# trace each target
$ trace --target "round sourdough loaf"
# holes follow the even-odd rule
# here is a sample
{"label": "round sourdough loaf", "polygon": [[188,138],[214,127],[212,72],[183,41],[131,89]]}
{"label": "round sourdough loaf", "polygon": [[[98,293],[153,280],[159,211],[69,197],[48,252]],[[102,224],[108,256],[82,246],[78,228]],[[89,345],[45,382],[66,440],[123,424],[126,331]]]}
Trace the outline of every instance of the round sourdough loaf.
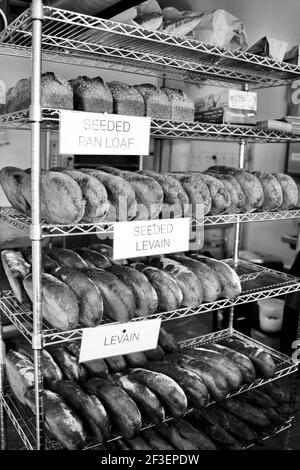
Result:
{"label": "round sourdough loaf", "polygon": [[220,174],[216,172],[214,173],[206,173],[220,180],[223,184],[228,192],[230,196],[231,201],[230,205],[226,211],[226,213],[231,214],[245,212],[246,206],[245,196],[240,185],[236,179],[232,175],[225,173]]}
{"label": "round sourdough loaf", "polygon": [[197,173],[198,177],[203,180],[203,181],[207,186],[210,193],[212,203],[210,213],[214,215],[223,213],[230,207],[231,201],[230,195],[222,181],[208,174],[204,173]]}
{"label": "round sourdough loaf", "polygon": [[211,208],[212,202],[211,196],[207,185],[201,177],[200,179],[197,173],[192,174],[172,173],[170,175],[178,180],[187,194],[189,199],[190,209],[189,213],[192,215],[196,215],[197,208],[202,206],[204,215],[206,215],[210,212]]}

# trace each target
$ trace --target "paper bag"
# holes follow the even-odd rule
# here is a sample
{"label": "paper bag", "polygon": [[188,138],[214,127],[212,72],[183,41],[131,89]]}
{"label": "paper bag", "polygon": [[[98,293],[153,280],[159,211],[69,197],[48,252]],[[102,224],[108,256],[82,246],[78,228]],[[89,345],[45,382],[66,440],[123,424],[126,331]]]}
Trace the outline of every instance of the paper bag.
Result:
{"label": "paper bag", "polygon": [[162,11],[157,1],[155,0],[148,0],[138,5],[131,8],[109,19],[118,22],[127,24],[136,25],[134,20],[138,17],[150,15],[157,13],[162,15]]}
{"label": "paper bag", "polygon": [[288,44],[287,42],[268,37],[263,37],[252,46],[248,50],[247,52],[257,55],[265,57],[269,57],[277,61],[282,62],[286,53],[288,48]]}
{"label": "paper bag", "polygon": [[195,39],[220,47],[235,49],[241,49],[245,50],[248,46],[245,28],[243,22],[224,10],[219,9],[212,12],[204,14],[201,19],[200,22],[194,31],[194,35]]}

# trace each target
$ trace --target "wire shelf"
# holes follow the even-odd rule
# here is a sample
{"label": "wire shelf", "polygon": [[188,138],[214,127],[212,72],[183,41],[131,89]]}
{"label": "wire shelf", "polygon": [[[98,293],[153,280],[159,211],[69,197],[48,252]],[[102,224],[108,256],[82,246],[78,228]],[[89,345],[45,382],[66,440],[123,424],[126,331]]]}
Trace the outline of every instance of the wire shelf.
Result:
{"label": "wire shelf", "polygon": [[[195,122],[187,122],[157,119],[151,119],[151,136],[156,138],[167,139],[211,140],[237,142],[241,140],[246,140],[250,143],[274,143],[295,142],[300,141],[300,135],[252,126],[242,126],[230,124],[219,124]],[[27,109],[6,114],[0,116],[0,127],[4,129],[27,130],[31,130],[31,124],[29,110]],[[58,131],[59,127],[60,109],[43,108],[41,128],[45,131]]]}
{"label": "wire shelf", "polygon": [[[240,260],[236,268],[231,260],[225,261],[234,268],[240,277],[242,288],[242,294],[235,299],[221,299],[214,302],[204,303],[196,308],[183,308],[172,311],[157,313],[151,315],[146,318],[150,319],[160,319],[164,321],[172,320],[209,312],[255,301],[288,294],[293,292],[300,291],[300,279],[295,277],[244,261]],[[33,315],[29,305],[20,305],[12,291],[4,291],[0,300],[0,307],[2,311],[24,336],[27,340],[31,342],[33,329]],[[81,339],[84,328],[78,324],[78,328],[67,331],[60,331],[51,327],[45,322],[43,322],[43,336],[44,346],[51,344],[57,344]],[[130,321],[144,321],[146,317],[136,317]]]}
{"label": "wire shelf", "polygon": [[[298,371],[298,366],[292,362],[290,358],[236,331],[227,330],[225,330],[184,341],[180,343],[180,348],[189,347],[194,347],[209,343],[217,343],[223,339],[229,337],[237,339],[248,345],[257,346],[263,349],[271,355],[276,365],[276,369],[275,376],[270,380],[258,379],[250,385],[245,385],[233,393],[227,395],[226,399],[228,399],[252,389],[294,373]],[[14,396],[9,387],[3,397],[4,406],[11,420],[27,449],[35,449],[35,421],[30,409],[20,404]],[[277,434],[287,429],[291,425],[293,417],[288,420],[283,426],[276,428],[269,435],[265,435],[260,439],[264,440]],[[51,449],[60,449],[61,445],[48,435],[46,438],[47,447]],[[100,449],[102,444],[90,441],[84,450]],[[142,431],[157,426],[151,422],[143,427]],[[116,436],[106,442],[109,442],[122,439],[122,436]],[[169,422],[175,419],[168,416],[163,422]],[[255,443],[245,446],[246,449],[252,447]],[[215,402],[211,401],[207,406],[212,406]],[[187,410],[187,414],[191,413],[194,409]]]}
{"label": "wire shelf", "polygon": [[[295,209],[275,212],[257,212],[238,214],[225,214],[204,216],[203,221],[194,219],[191,223],[192,228],[204,226],[209,226],[231,224],[241,223],[262,222],[284,220],[288,220],[300,218],[300,207]],[[41,228],[42,234],[42,238],[52,237],[73,236],[79,235],[100,234],[113,235],[114,231],[114,223],[109,223],[97,222],[99,223],[64,225],[42,223]],[[31,218],[10,207],[2,207],[0,210],[0,221],[14,227],[30,236],[31,228]]]}
{"label": "wire shelf", "polygon": [[[190,37],[180,37],[171,35],[162,31],[152,31],[139,27],[118,23],[73,12],[47,7],[43,7],[43,23],[42,46],[44,51],[60,54],[67,54],[73,57],[80,57],[84,63],[83,55],[89,58],[105,58],[105,60],[132,63],[140,67],[145,65],[149,69],[164,68],[166,75],[169,70],[180,70],[200,75],[200,80],[212,77],[223,82],[246,82],[257,87],[284,85],[299,78],[300,70],[298,66],[283,62],[278,62],[268,57],[262,57],[241,51],[221,48],[195,40]],[[30,48],[32,36],[30,10],[26,10],[23,14],[10,24],[0,35],[0,42],[6,45]]]}

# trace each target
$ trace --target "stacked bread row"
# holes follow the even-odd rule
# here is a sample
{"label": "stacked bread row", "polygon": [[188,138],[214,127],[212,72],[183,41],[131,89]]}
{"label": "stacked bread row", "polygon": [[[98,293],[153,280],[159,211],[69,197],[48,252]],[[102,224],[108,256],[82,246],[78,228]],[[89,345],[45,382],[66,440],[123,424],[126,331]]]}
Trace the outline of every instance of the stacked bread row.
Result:
{"label": "stacked bread row", "polygon": [[[51,72],[42,74],[41,81],[41,105],[45,108],[54,108],[93,112],[98,113],[109,113],[138,116],[148,116],[158,119],[186,121],[194,121],[194,103],[182,90],[165,87],[159,88],[151,84],[144,84],[132,86],[116,81],[105,83],[100,77],[90,78],[83,76],[67,81]],[[6,113],[10,113],[29,108],[31,104],[31,79],[22,79],[12,88],[7,91]]]}
{"label": "stacked bread row", "polygon": [[[253,172],[238,170],[228,167],[212,167],[204,173],[193,172],[184,174],[179,173],[161,174],[148,170],[133,172],[103,166],[96,170],[90,169],[71,170],[59,167],[49,171],[42,171],[41,216],[46,223],[61,224],[91,223],[100,221],[137,220],[157,219],[160,215],[164,218],[189,216],[199,218],[203,215],[212,215],[251,212],[258,210],[263,211],[288,210],[296,206],[298,202],[298,187],[290,176],[281,173]],[[30,170],[25,171],[14,167],[5,167],[0,172],[0,183],[11,205],[17,210],[28,215],[31,213],[31,179]]]}
{"label": "stacked bread row", "polygon": [[[113,263],[111,248],[105,245],[94,244],[89,248],[82,248],[75,251],[56,248],[42,250],[42,284],[43,300],[42,311],[43,317],[51,326],[61,330],[69,330],[75,328],[80,324],[89,327],[97,326],[104,320],[108,322],[118,321],[125,322],[129,321],[134,317],[147,317],[157,312],[170,312],[184,307],[195,308],[204,303],[213,302],[221,298],[235,299],[241,292],[241,286],[238,274],[225,263],[192,252],[189,256],[175,255],[168,257],[157,257],[129,262],[125,265]],[[33,296],[31,266],[32,262],[31,251],[18,252],[11,250],[4,250],[1,254],[2,264],[14,294],[20,302],[28,302]]]}
{"label": "stacked bread row", "polygon": [[[241,439],[248,431],[248,439],[256,440],[247,427],[251,424],[259,429],[274,424],[281,425],[280,415],[268,408],[280,408],[278,401],[286,401],[286,397],[280,389],[267,386],[266,393],[255,391],[249,392],[249,406],[235,406],[225,399],[228,394],[237,391],[244,384],[250,385],[257,379],[269,379],[274,377],[276,366],[270,354],[255,346],[251,346],[232,338],[223,339],[220,344],[203,344],[196,347],[180,348],[172,336],[161,328],[157,348],[153,350],[79,363],[80,347],[78,343],[67,343],[63,346],[52,346],[43,351],[43,362],[45,390],[45,418],[48,431],[67,449],[83,448],[91,440],[99,444],[119,434],[128,441],[139,436],[141,429],[149,424],[160,424],[168,417],[179,418],[185,415],[188,408],[194,407],[199,410],[198,417],[206,420],[206,406],[214,400],[223,408],[245,421]],[[10,350],[6,357],[6,369],[9,383],[18,400],[34,410],[34,379],[33,352],[30,344],[22,340],[16,340],[16,351]],[[198,448],[205,444],[204,436],[200,432]],[[209,432],[209,427],[205,426],[205,430],[214,442],[216,435]],[[152,438],[145,433],[146,441]],[[211,449],[215,448],[208,437]],[[185,430],[181,422],[181,433]],[[267,408],[265,412],[258,408]]]}

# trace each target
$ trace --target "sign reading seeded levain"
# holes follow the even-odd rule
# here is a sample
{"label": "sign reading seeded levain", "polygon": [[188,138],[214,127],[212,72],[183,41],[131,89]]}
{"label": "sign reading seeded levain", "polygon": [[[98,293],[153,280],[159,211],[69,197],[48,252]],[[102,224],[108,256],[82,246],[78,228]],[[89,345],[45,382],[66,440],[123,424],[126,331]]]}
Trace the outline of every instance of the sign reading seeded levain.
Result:
{"label": "sign reading seeded levain", "polygon": [[75,111],[61,110],[60,115],[59,150],[60,154],[111,155],[149,155],[150,130],[151,118],[147,117],[139,117],[108,114],[103,114]]}
{"label": "sign reading seeded levain", "polygon": [[189,251],[189,240],[190,218],[182,218],[180,219],[168,219],[145,221],[119,222],[114,224],[113,260],[127,258],[132,258],[185,251]]}
{"label": "sign reading seeded levain", "polygon": [[126,354],[153,349],[157,347],[159,331],[160,331],[161,319],[155,319],[153,320],[146,320],[127,323],[121,323],[109,325],[103,325],[93,328],[87,328],[83,330],[79,362],[84,362],[109,357]]}

